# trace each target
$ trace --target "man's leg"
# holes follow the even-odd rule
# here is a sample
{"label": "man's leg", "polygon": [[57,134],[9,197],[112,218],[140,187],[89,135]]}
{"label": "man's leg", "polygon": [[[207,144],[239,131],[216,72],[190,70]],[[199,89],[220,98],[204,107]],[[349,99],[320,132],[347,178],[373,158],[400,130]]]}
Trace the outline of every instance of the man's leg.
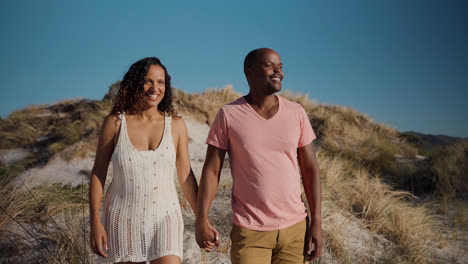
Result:
{"label": "man's leg", "polygon": [[306,219],[292,226],[279,230],[278,242],[277,246],[273,251],[272,263],[274,264],[278,263],[285,264],[295,264],[304,263],[304,243],[306,228]]}
{"label": "man's leg", "polygon": [[231,234],[232,245],[231,250],[231,260],[233,264],[270,264],[271,262],[272,251],[276,244],[276,240],[278,235],[278,231],[255,231],[240,227],[234,224]]}

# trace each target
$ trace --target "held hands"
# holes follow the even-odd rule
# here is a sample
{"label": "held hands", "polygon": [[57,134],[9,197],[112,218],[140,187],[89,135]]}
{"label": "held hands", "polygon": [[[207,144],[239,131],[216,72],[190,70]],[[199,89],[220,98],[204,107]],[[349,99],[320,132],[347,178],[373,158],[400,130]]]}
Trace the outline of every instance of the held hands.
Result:
{"label": "held hands", "polygon": [[321,221],[319,220],[315,220],[317,221],[312,220],[310,224],[306,238],[306,246],[305,250],[306,256],[306,261],[312,261],[316,259],[321,255],[323,246],[323,239],[321,225]]}
{"label": "held hands", "polygon": [[108,249],[107,242],[107,238],[105,230],[102,224],[100,223],[91,226],[90,239],[90,244],[92,251],[96,254],[101,256],[105,258],[108,256],[104,253],[103,248]]}
{"label": "held hands", "polygon": [[196,241],[200,248],[204,248],[207,252],[211,252],[214,248],[215,246],[219,246],[220,242],[219,241],[219,234],[217,230],[207,221],[206,223],[197,223],[196,226]]}

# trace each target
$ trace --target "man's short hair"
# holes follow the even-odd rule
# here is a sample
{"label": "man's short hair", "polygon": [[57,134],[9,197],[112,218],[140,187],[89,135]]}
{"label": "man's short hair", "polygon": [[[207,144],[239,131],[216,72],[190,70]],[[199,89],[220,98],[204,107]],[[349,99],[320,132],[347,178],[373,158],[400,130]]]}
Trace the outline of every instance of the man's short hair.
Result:
{"label": "man's short hair", "polygon": [[244,71],[245,73],[246,69],[250,68],[256,60],[259,54],[266,51],[267,50],[273,50],[269,48],[259,48],[249,52],[246,56],[244,60]]}

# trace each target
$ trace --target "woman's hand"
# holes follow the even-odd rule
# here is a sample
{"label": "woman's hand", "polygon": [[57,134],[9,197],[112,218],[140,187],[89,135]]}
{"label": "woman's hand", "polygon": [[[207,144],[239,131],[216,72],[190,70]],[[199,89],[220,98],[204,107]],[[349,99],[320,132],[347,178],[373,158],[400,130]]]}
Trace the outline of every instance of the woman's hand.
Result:
{"label": "woman's hand", "polygon": [[204,224],[197,223],[196,226],[196,238],[197,244],[201,247],[199,248],[204,248],[207,252],[211,252],[214,248],[214,247],[219,246],[220,243],[219,238],[219,234],[215,227],[214,227],[208,222]]}
{"label": "woman's hand", "polygon": [[103,249],[104,247],[107,251],[108,250],[107,241],[106,231],[101,223],[99,223],[92,226],[91,225],[90,240],[90,244],[92,251],[96,254],[101,256],[107,259],[107,255],[104,253]]}

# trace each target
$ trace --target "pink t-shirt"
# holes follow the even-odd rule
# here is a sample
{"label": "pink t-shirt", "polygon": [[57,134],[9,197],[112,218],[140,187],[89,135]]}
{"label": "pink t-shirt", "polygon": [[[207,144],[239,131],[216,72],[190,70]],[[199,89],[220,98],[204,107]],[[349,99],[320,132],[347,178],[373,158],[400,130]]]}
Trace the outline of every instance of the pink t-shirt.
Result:
{"label": "pink t-shirt", "polygon": [[260,116],[242,97],[231,103],[223,106],[219,111],[213,122],[206,143],[228,151],[231,171],[233,180],[232,197],[233,223],[239,226],[252,230],[268,231],[281,229],[296,224],[305,218],[306,214],[305,205],[301,198],[301,191],[300,176],[297,161],[297,148],[310,144],[316,137],[306,113],[300,104],[295,103],[278,96],[279,102],[278,112],[271,118],[267,120]]}

